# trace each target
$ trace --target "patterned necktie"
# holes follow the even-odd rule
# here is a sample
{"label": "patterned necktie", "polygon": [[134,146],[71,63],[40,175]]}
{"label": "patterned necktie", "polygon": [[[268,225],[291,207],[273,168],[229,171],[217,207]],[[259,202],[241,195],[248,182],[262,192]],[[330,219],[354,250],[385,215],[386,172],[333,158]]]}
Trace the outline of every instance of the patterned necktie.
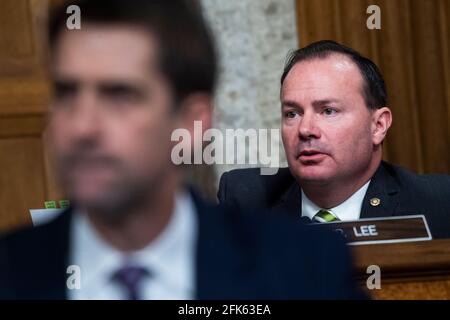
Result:
{"label": "patterned necktie", "polygon": [[121,285],[122,288],[126,291],[127,295],[127,300],[139,300],[142,298],[139,294],[139,287],[140,283],[145,276],[149,276],[148,270],[142,267],[129,265],[126,265],[114,273],[112,279]]}
{"label": "patterned necktie", "polygon": [[315,221],[324,223],[331,222],[340,221],[331,211],[325,210],[320,210],[313,218]]}

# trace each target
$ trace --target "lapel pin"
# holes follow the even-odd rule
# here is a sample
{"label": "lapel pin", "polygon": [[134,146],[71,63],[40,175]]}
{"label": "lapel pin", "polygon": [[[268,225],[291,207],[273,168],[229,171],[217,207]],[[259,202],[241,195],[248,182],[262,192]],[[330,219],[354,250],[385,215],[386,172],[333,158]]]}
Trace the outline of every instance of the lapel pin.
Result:
{"label": "lapel pin", "polygon": [[373,206],[378,206],[381,202],[381,200],[380,199],[375,197],[376,198],[371,198],[370,200],[370,204]]}

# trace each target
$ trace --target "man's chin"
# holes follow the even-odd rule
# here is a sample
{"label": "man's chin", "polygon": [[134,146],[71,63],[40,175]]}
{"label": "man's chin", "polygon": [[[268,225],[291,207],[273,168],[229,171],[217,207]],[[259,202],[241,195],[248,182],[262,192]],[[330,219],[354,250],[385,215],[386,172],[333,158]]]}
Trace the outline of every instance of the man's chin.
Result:
{"label": "man's chin", "polygon": [[296,168],[295,171],[296,178],[303,182],[314,184],[323,184],[329,182],[334,176],[331,171],[319,166],[315,167],[311,166],[312,167],[308,167]]}
{"label": "man's chin", "polygon": [[73,190],[70,193],[72,199],[75,204],[79,207],[90,211],[109,212],[121,210],[126,204],[127,198],[124,194],[120,194],[116,192],[105,192],[106,188],[97,189],[95,188],[86,188],[78,190]]}
{"label": "man's chin", "polygon": [[127,188],[123,186],[116,188],[110,186],[101,188],[72,189],[69,194],[77,207],[90,213],[102,217],[107,220],[109,219],[113,222],[115,220],[119,220],[125,216],[136,207],[142,205],[143,201],[147,201],[143,198],[147,193],[142,189],[137,190],[131,186]]}

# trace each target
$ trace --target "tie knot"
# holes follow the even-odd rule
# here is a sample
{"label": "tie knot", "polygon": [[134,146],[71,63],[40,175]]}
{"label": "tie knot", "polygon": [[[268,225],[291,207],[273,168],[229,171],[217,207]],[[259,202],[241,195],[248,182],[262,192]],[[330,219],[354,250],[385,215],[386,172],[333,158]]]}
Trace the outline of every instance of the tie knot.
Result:
{"label": "tie knot", "polygon": [[315,220],[319,222],[330,222],[339,221],[339,220],[331,211],[327,210],[320,210],[314,217]]}
{"label": "tie knot", "polygon": [[127,265],[118,270],[113,274],[112,279],[120,284],[126,291],[130,300],[138,300],[139,298],[138,292],[139,288],[138,288],[141,281],[144,277],[150,275],[147,269],[139,266]]}

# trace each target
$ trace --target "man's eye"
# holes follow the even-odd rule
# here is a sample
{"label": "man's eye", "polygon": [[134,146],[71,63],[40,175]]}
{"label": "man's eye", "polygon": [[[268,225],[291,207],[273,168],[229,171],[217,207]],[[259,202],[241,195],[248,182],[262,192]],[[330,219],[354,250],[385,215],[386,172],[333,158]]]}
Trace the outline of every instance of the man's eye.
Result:
{"label": "man's eye", "polygon": [[137,96],[133,91],[124,89],[120,89],[118,90],[113,90],[105,92],[105,96],[111,99],[118,101],[131,101],[136,99],[137,97],[135,96]]}
{"label": "man's eye", "polygon": [[293,111],[288,111],[284,113],[284,116],[287,118],[293,118],[295,117],[297,113]]}
{"label": "man's eye", "polygon": [[122,105],[136,103],[142,98],[141,92],[137,89],[131,86],[119,84],[114,84],[112,85],[105,85],[99,88],[100,93],[104,99],[115,105]]}
{"label": "man's eye", "polygon": [[54,96],[56,100],[60,100],[65,99],[72,97],[76,94],[77,90],[77,89],[76,85],[65,83],[55,83],[54,86]]}
{"label": "man's eye", "polygon": [[325,108],[323,111],[324,114],[330,116],[328,115],[333,115],[337,113],[337,112],[335,109],[331,108],[327,107],[329,108]]}

